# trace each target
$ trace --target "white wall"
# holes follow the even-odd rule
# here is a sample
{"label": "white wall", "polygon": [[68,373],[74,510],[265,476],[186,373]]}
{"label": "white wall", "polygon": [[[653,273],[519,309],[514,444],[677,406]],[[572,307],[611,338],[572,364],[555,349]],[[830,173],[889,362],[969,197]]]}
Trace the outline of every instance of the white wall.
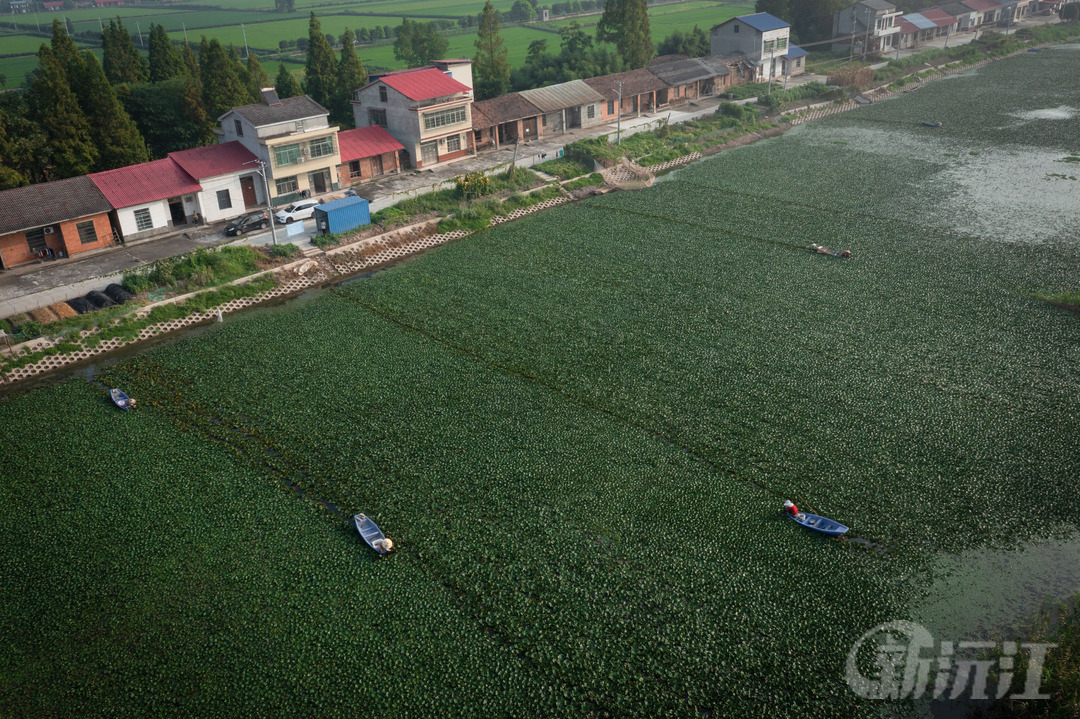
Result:
{"label": "white wall", "polygon": [[[160,200],[151,203],[137,205],[117,210],[117,216],[119,221],[121,233],[126,237],[169,227],[171,216],[167,200]],[[141,208],[149,208],[153,226],[150,230],[139,230],[136,223],[134,213]]]}
{"label": "white wall", "polygon": [[[210,222],[229,219],[246,213],[247,209],[244,204],[243,195],[239,175],[231,174],[199,180],[203,189],[198,195],[199,211],[205,221]],[[224,210],[218,208],[217,191],[229,190],[232,207]],[[262,179],[256,175],[255,191],[257,199],[262,197],[265,193],[262,187]]]}

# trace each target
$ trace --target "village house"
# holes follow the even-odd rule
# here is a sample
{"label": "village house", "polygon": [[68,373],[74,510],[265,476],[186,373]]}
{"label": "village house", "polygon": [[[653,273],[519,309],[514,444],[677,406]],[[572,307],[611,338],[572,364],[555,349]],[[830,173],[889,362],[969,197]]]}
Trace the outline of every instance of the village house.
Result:
{"label": "village house", "polygon": [[995,24],[999,18],[999,14],[1004,7],[994,0],[961,0],[961,4],[977,12],[976,22],[973,24],[976,28]]}
{"label": "village house", "polygon": [[933,21],[919,13],[910,13],[900,17],[897,21],[899,31],[895,44],[896,48],[903,49],[915,48],[921,43],[933,39],[937,31],[937,26]]}
{"label": "village house", "polygon": [[356,127],[378,126],[386,130],[404,149],[405,166],[420,169],[463,156],[474,151],[471,113],[472,87],[450,76],[455,70],[461,75],[464,71],[460,61],[444,71],[434,66],[373,76],[371,82],[356,91],[352,103]]}
{"label": "village house", "polygon": [[377,125],[338,132],[338,140],[340,148],[341,163],[338,168],[339,186],[344,187],[387,174],[397,174],[401,169],[399,154],[405,148],[385,130]]}
{"label": "village house", "polygon": [[894,49],[901,28],[896,22],[902,13],[895,5],[884,0],[861,0],[857,3],[834,12],[832,37],[836,40],[831,47],[835,51],[852,50],[858,53],[886,53]]}
{"label": "village house", "polygon": [[[710,41],[711,55],[720,58],[736,72],[739,79],[749,82],[759,82],[770,81],[782,75],[786,57],[789,52],[790,25],[766,12],[735,17],[710,29]],[[879,0],[865,0],[872,3]]]}
{"label": "village house", "polygon": [[587,127],[601,123],[601,106],[605,98],[582,80],[574,80],[545,87],[526,90],[517,93],[541,111],[540,135],[559,134],[571,129]]}
{"label": "village house", "polygon": [[109,217],[112,207],[97,186],[87,176],[82,176],[16,188],[0,192],[0,203],[6,208],[0,215],[0,268],[7,268],[41,259],[70,256],[86,251],[112,245],[117,241]]}
{"label": "village house", "polygon": [[272,205],[287,204],[303,196],[326,193],[338,189],[337,180],[340,157],[337,139],[338,127],[329,125],[327,110],[306,95],[280,100],[272,87],[262,91],[262,102],[231,109],[218,118],[219,143],[239,142],[260,160],[269,186]]}
{"label": "village house", "polygon": [[540,136],[540,110],[517,93],[510,94],[477,102],[472,104],[473,138],[474,145],[477,150],[496,149],[504,145],[531,141]]}
{"label": "village house", "polygon": [[605,121],[615,120],[619,117],[635,117],[645,113],[649,113],[668,104],[669,87],[667,83],[648,69],[636,69],[630,71],[586,79],[583,81],[602,96],[601,119]]}
{"label": "village house", "polygon": [[197,207],[195,196],[202,188],[186,171],[170,158],[158,160],[87,175],[113,207],[113,223],[124,241],[136,240],[163,234],[175,227],[187,224]]}
{"label": "village house", "polygon": [[955,2],[939,6],[941,10],[956,18],[957,22],[956,30],[961,31],[969,31],[978,23],[979,13],[959,2]]}
{"label": "village house", "polygon": [[[718,56],[691,58],[678,54],[654,57],[647,69],[661,80],[667,88],[666,92],[657,93],[659,106],[683,104],[699,97],[711,96],[724,92],[730,85],[735,76],[726,59]],[[746,59],[743,55],[736,53],[737,57]]]}
{"label": "village house", "polygon": [[936,27],[935,32],[935,37],[947,37],[959,30],[959,23],[956,17],[939,8],[935,7],[918,11],[922,16],[934,23]]}
{"label": "village house", "polygon": [[267,204],[265,186],[258,172],[257,157],[238,142],[233,141],[222,144],[202,147],[170,153],[168,157],[199,183],[201,189],[190,198],[185,196],[185,214],[191,219],[196,211],[202,221],[213,222],[231,219],[261,205]]}

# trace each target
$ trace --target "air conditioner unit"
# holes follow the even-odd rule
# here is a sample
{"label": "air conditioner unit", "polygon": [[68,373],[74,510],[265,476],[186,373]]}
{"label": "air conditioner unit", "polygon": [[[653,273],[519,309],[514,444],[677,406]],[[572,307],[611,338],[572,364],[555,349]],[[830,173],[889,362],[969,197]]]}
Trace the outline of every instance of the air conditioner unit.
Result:
{"label": "air conditioner unit", "polygon": [[308,156],[310,153],[310,148],[306,147],[302,148],[303,155]]}
{"label": "air conditioner unit", "polygon": [[44,235],[45,234],[53,234],[55,230],[54,231],[54,227],[49,226],[51,227],[47,227],[43,228]]}

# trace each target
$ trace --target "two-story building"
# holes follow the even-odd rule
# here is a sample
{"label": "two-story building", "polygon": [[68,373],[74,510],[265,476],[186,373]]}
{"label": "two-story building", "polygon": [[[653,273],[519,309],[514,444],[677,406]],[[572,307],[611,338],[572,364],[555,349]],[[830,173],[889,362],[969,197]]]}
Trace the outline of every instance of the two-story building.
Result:
{"label": "two-story building", "polygon": [[734,67],[749,82],[773,80],[781,75],[789,50],[790,24],[768,13],[757,13],[750,15],[738,16],[711,28],[710,33],[711,55],[722,58]]}
{"label": "two-story building", "polygon": [[218,118],[219,143],[237,141],[262,161],[272,203],[276,205],[287,203],[305,195],[326,193],[338,189],[337,178],[340,155],[336,136],[339,128],[328,123],[328,111],[308,96],[279,99],[273,88],[264,88],[262,102],[231,109]]}
{"label": "two-story building", "polygon": [[834,51],[851,50],[861,53],[886,53],[895,48],[895,42],[899,39],[900,27],[898,20],[902,13],[895,5],[884,0],[859,0],[861,1],[835,12],[833,16],[833,31],[832,36],[835,40],[832,46]]}
{"label": "two-story building", "polygon": [[406,161],[416,169],[427,167],[475,152],[472,143],[473,132],[471,112],[472,88],[451,76],[453,72],[465,72],[457,60],[452,67],[442,70],[437,67],[428,67],[377,75],[366,85],[355,92],[352,102],[356,127],[380,126],[405,148]]}

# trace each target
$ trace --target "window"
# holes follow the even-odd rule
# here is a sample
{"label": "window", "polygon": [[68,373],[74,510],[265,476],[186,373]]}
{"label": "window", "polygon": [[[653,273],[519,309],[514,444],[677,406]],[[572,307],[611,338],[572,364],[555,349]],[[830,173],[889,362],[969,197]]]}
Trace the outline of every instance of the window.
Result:
{"label": "window", "polygon": [[450,125],[462,123],[466,121],[466,111],[464,107],[458,107],[425,114],[423,115],[424,129],[429,130]]}
{"label": "window", "polygon": [[615,106],[614,100],[609,100],[608,103],[607,113],[610,115],[615,113],[614,104]]}
{"label": "window", "polygon": [[359,160],[349,161],[349,168],[350,178],[354,178],[361,177],[362,173]]}
{"label": "window", "polygon": [[81,244],[92,244],[98,240],[93,220],[77,223],[76,227],[80,240]]}
{"label": "window", "polygon": [[764,52],[773,52],[775,44],[773,40],[766,40],[763,44],[763,48]]}
{"label": "window", "polygon": [[738,34],[740,29],[740,26],[737,24],[733,26],[733,30],[734,34]]}
{"label": "window", "polygon": [[147,208],[142,208],[135,211],[134,214],[138,231],[145,231],[153,228],[153,223],[151,217],[150,210]]}
{"label": "window", "polygon": [[243,127],[241,121],[238,119],[234,119],[234,125],[237,136],[243,137]]}
{"label": "window", "polygon": [[387,114],[385,109],[369,109],[369,125],[375,125],[383,128],[387,128]]}
{"label": "window", "polygon": [[384,103],[388,101],[387,89],[385,85],[379,85],[379,100]]}
{"label": "window", "polygon": [[776,42],[776,46],[778,51],[787,49],[788,43],[788,39],[783,37],[777,38]]}
{"label": "window", "polygon": [[276,163],[279,166],[293,164],[297,162],[300,156],[300,144],[295,144],[280,146],[274,148]]}
{"label": "window", "polygon": [[312,158],[324,157],[334,154],[333,140],[331,136],[328,136],[311,141],[310,146],[310,154]]}
{"label": "window", "polygon": [[226,189],[217,191],[217,200],[219,209],[223,210],[231,208],[232,206],[230,193],[228,189]]}
{"label": "window", "polygon": [[589,105],[587,109],[587,117],[592,120],[595,116],[595,105]]}
{"label": "window", "polygon": [[460,135],[455,135],[447,138],[447,152],[456,152],[461,150],[461,139]]}
{"label": "window", "polygon": [[44,228],[37,228],[25,231],[25,236],[30,250],[35,253],[47,247],[47,244],[45,239]]}
{"label": "window", "polygon": [[542,127],[547,127],[548,123],[548,118],[546,114],[542,116]]}
{"label": "window", "polygon": [[276,191],[278,195],[293,193],[297,191],[298,187],[297,176],[292,176],[290,177],[275,179],[276,187]]}

